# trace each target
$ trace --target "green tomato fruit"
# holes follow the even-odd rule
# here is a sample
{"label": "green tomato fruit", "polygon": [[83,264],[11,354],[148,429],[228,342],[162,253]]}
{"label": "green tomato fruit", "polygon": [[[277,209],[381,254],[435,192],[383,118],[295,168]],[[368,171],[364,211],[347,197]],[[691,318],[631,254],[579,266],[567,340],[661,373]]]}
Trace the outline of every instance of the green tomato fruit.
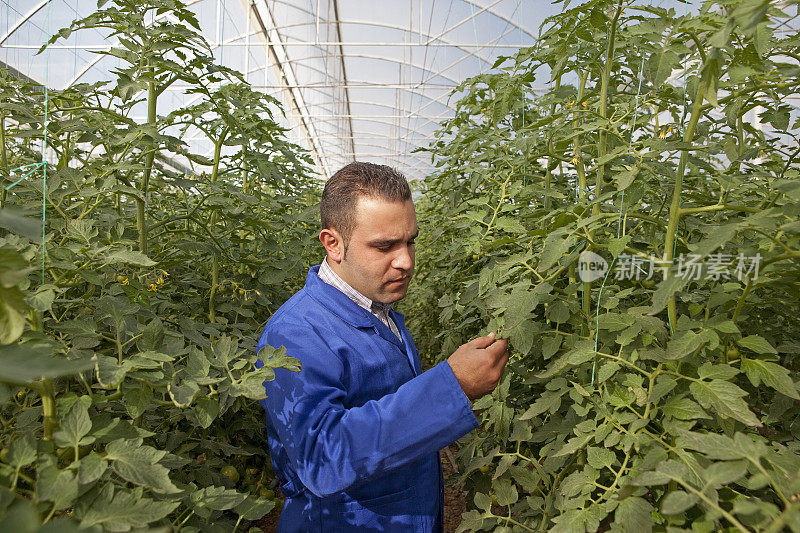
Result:
{"label": "green tomato fruit", "polygon": [[265,487],[262,487],[259,491],[259,496],[262,498],[272,500],[275,496],[274,491]]}
{"label": "green tomato fruit", "polygon": [[735,347],[731,347],[726,350],[726,354],[727,358],[729,361],[734,360],[739,358],[739,350]]}
{"label": "green tomato fruit", "polygon": [[220,473],[224,476],[228,478],[232,483],[238,483],[240,476],[238,472],[234,467],[229,465],[226,465],[221,468]]}
{"label": "green tomato fruit", "polygon": [[655,281],[651,279],[649,280],[644,280],[642,281],[642,285],[647,288],[651,288],[655,286]]}

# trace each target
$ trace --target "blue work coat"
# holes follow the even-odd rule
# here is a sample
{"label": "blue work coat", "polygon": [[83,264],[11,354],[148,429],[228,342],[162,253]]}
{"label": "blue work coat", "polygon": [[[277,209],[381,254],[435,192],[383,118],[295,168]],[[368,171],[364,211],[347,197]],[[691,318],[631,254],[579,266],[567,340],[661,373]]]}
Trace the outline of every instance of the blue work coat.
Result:
{"label": "blue work coat", "polygon": [[273,315],[264,329],[257,346],[286,347],[287,353],[301,361],[300,373],[277,368],[274,381],[264,382],[267,398],[260,402],[265,410],[271,461],[286,497],[277,532],[442,532],[443,484],[439,450],[479,426],[468,400],[446,360],[422,373],[419,355],[401,314],[391,310],[391,316],[401,332],[403,343],[380,320],[318,277],[319,265],[310,269],[305,285]]}

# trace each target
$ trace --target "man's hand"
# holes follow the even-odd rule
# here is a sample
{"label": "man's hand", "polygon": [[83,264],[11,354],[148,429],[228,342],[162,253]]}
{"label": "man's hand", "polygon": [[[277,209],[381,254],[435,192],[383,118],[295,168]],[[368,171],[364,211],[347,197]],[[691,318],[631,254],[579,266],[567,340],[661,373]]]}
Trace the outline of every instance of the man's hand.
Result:
{"label": "man's hand", "polygon": [[504,368],[508,360],[507,348],[508,344],[506,340],[495,340],[495,334],[491,332],[488,336],[475,338],[459,347],[447,360],[454,374],[466,395],[471,402],[493,391],[501,379]]}

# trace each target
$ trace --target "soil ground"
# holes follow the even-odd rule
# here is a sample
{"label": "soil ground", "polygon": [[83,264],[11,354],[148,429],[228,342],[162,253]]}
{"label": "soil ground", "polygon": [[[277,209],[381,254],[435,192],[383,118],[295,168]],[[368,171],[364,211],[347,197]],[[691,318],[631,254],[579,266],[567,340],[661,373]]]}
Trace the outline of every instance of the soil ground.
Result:
{"label": "soil ground", "polygon": [[[443,469],[443,476],[445,481],[444,498],[444,533],[454,533],[461,521],[461,516],[466,510],[466,494],[463,488],[460,484],[454,484],[447,487],[447,480],[454,475],[454,468],[443,449],[441,454]],[[276,533],[280,512],[277,508],[260,520],[252,524],[259,527],[266,533]],[[454,457],[457,451],[457,445],[451,444],[449,448]],[[281,497],[280,489],[276,488],[275,493]]]}

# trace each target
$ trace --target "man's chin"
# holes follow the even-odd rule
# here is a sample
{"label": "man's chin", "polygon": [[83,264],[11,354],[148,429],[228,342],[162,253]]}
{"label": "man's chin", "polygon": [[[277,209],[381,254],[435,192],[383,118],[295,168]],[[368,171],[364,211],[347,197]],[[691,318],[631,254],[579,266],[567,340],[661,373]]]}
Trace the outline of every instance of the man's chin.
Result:
{"label": "man's chin", "polygon": [[391,288],[387,288],[380,296],[380,302],[387,304],[392,304],[403,299],[406,295],[408,290],[408,285],[406,284],[400,288],[392,290]]}

